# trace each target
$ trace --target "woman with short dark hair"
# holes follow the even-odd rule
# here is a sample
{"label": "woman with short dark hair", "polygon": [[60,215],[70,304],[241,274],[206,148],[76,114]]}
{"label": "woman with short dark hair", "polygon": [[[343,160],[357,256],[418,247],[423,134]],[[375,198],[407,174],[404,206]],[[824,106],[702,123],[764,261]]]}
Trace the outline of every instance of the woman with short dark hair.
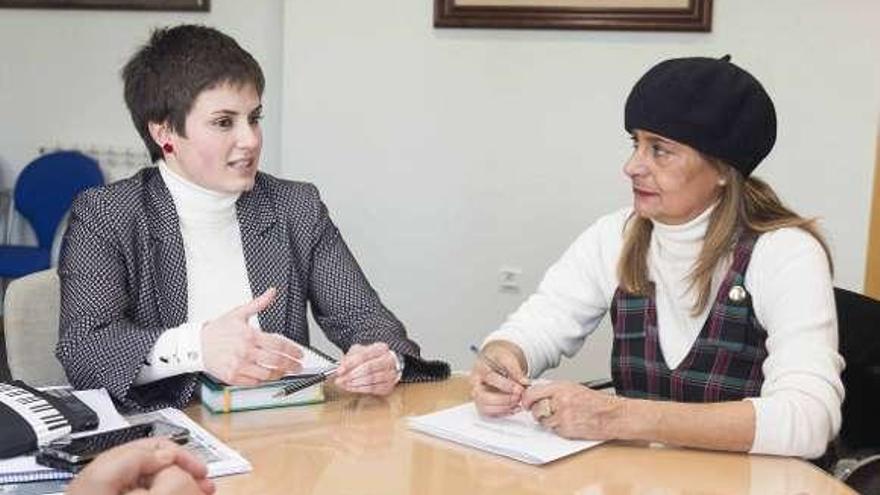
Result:
{"label": "woman with short dark hair", "polygon": [[[813,223],[784,206],[769,185],[751,174],[776,141],[776,113],[769,95],[753,76],[725,58],[677,58],[657,64],[636,83],[625,105],[625,129],[632,136],[634,152],[623,168],[632,184],[633,206],[603,217],[587,229],[547,273],[536,292],[486,342],[482,351],[507,369],[508,380],[479,361],[472,370],[473,395],[481,413],[494,416],[509,414],[524,406],[544,425],[566,437],[596,439],[636,439],[703,448],[818,458],[840,427],[843,389],[839,376],[844,363],[837,351],[837,331],[829,251]],[[556,382],[528,387],[528,379],[558,364],[562,355],[573,357],[607,312],[611,315],[614,337],[610,368],[617,396],[594,391],[575,383]]]}
{"label": "woman with short dark hair", "polygon": [[208,26],[185,25],[157,30],[122,70],[125,99],[135,125],[157,167],[150,167],[125,180],[82,194],[73,205],[60,259],[61,299],[60,337],[56,352],[72,384],[78,388],[105,388],[127,408],[183,406],[193,397],[197,372],[207,372],[230,384],[253,385],[302,369],[300,344],[309,344],[306,304],[329,339],[346,352],[334,379],[341,388],[357,393],[388,394],[399,380],[423,380],[443,376],[448,369],[419,360],[419,346],[408,338],[401,322],[382,304],[335,227],[313,184],[279,179],[258,171],[262,140],[261,125],[264,78],[258,63],[230,37]]}

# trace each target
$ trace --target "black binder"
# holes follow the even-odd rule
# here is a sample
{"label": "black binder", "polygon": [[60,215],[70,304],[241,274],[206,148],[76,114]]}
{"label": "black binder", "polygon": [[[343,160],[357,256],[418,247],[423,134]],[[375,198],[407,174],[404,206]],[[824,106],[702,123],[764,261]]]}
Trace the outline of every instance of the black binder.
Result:
{"label": "black binder", "polygon": [[55,388],[44,391],[37,390],[20,381],[0,382],[0,459],[26,454],[35,451],[37,447],[66,434],[96,429],[98,425],[98,416],[93,410],[80,400],[68,389]]}

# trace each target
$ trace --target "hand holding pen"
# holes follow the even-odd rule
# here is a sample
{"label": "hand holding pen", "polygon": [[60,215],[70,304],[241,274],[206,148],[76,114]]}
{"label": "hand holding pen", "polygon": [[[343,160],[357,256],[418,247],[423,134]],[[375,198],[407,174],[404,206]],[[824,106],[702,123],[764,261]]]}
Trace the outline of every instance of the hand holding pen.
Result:
{"label": "hand holding pen", "polygon": [[525,358],[520,349],[513,344],[503,341],[492,341],[481,351],[474,346],[470,348],[478,357],[471,372],[472,397],[480,413],[489,416],[503,416],[512,414],[519,410],[523,393],[530,383],[525,374]]}
{"label": "hand holding pen", "polygon": [[340,388],[349,392],[382,396],[390,394],[401,378],[401,371],[398,367],[398,359],[385,342],[377,342],[366,345],[353,344],[339,362],[339,368],[334,379],[334,384]]}
{"label": "hand holding pen", "polygon": [[278,399],[284,398],[296,392],[304,389],[308,387],[322,382],[326,380],[336,373],[338,367],[335,366],[320,373],[303,376],[299,378],[293,379],[286,385],[273,394],[273,398]]}
{"label": "hand holding pen", "polygon": [[[383,341],[366,345],[354,344],[336,365],[318,374],[296,378],[274,395],[275,398],[283,398],[299,390],[332,378],[335,385],[341,389],[349,392],[376,395],[389,395],[402,376],[402,369],[399,367],[397,357]],[[315,348],[310,350],[318,352]]]}

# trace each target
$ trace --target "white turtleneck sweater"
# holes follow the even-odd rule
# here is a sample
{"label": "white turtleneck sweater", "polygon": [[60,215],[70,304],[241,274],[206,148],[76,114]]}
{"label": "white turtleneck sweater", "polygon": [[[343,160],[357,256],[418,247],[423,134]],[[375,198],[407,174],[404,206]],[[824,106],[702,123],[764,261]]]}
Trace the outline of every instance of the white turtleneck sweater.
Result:
{"label": "white turtleneck sweater", "polygon": [[[837,326],[832,283],[824,251],[815,239],[800,229],[784,228],[762,235],[756,243],[744,283],[751,296],[756,316],[766,330],[768,356],[763,365],[764,379],[760,397],[749,399],[756,412],[756,426],[752,453],[815,457],[820,456],[839,429],[844,390],[839,377],[845,363],[837,352]],[[537,290],[502,326],[485,340],[509,340],[523,349],[532,378],[559,364],[562,355],[574,356],[605,315],[619,284],[616,271],[623,244],[623,227],[632,210],[627,208],[601,218],[584,232],[545,275]],[[690,315],[695,295],[688,291],[688,274],[699,254],[712,208],[682,226],[655,223],[648,255],[649,277],[654,281],[660,346],[668,367],[675,368],[689,352],[707,318],[709,307],[696,316]],[[710,301],[714,300],[722,275],[729,267],[729,263],[716,269]]]}
{"label": "white turtleneck sweater", "polygon": [[[135,384],[143,384],[182,373],[203,371],[201,340],[201,329],[205,323],[253,299],[248,277],[235,205],[240,193],[231,194],[212,191],[195,184],[172,171],[162,160],[158,164],[161,176],[172,197],[178,217],[185,253],[187,281],[187,321],[180,326],[166,330],[159,338],[136,379]],[[249,322],[259,329],[258,319],[254,317]]]}

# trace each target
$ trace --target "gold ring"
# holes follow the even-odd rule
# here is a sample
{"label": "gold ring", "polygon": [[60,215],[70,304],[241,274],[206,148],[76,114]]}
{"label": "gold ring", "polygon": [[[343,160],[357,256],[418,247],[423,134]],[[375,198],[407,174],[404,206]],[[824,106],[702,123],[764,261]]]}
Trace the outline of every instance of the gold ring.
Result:
{"label": "gold ring", "polygon": [[550,398],[544,398],[537,402],[539,403],[536,406],[536,417],[539,419],[543,419],[551,416],[555,413],[552,406],[552,402]]}

